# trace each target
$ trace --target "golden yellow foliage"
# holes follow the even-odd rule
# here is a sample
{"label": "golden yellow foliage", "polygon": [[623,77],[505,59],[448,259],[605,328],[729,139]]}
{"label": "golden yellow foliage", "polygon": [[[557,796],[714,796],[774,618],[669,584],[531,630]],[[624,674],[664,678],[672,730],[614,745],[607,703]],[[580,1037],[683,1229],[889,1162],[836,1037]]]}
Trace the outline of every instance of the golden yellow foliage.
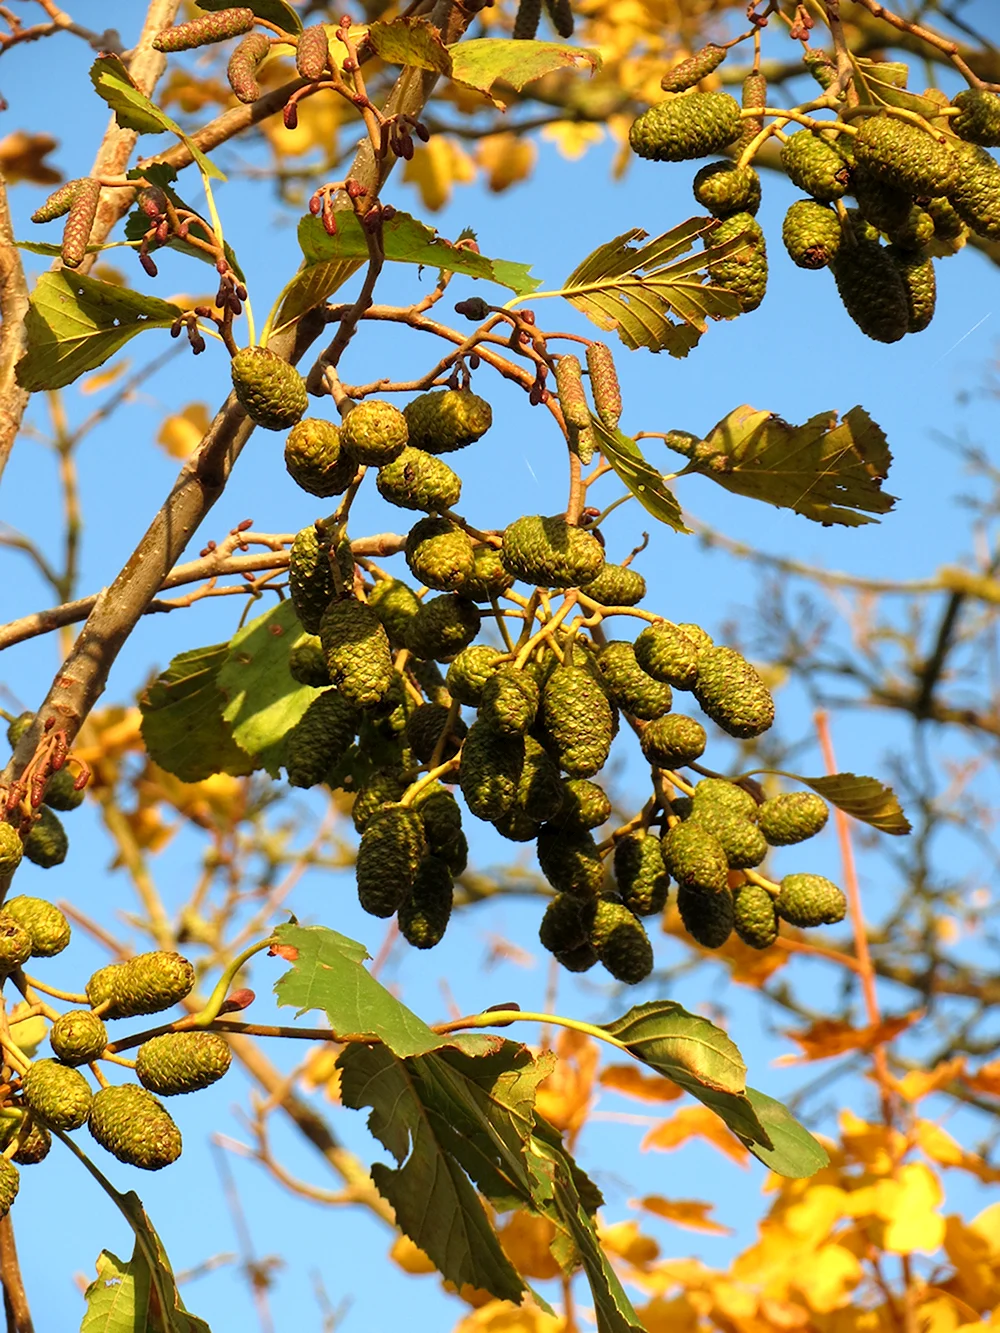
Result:
{"label": "golden yellow foliage", "polygon": [[600,1086],[643,1101],[658,1102],[669,1102],[679,1099],[684,1093],[676,1084],[660,1075],[647,1075],[635,1064],[627,1065],[609,1065],[601,1069],[599,1077]]}
{"label": "golden yellow foliage", "polygon": [[486,136],[477,144],[476,161],[486,174],[486,183],[491,191],[498,193],[527,178],[531,172],[537,159],[537,149],[533,141],[509,132]]}
{"label": "golden yellow foliage", "polygon": [[521,1274],[528,1278],[544,1280],[558,1276],[561,1270],[549,1249],[555,1235],[555,1230],[551,1222],[534,1214],[518,1211],[497,1232],[504,1249],[511,1261]]}
{"label": "golden yellow foliage", "polygon": [[449,201],[454,184],[467,184],[473,181],[476,175],[475,163],[454,138],[444,135],[435,135],[428,144],[417,146],[413,158],[405,164],[403,180],[417,185],[424,207],[433,212],[441,209]]}
{"label": "golden yellow foliage", "polygon": [[701,1106],[683,1108],[651,1130],[644,1138],[641,1146],[644,1151],[654,1148],[663,1151],[670,1151],[695,1138],[702,1138],[734,1161],[742,1165],[748,1161],[748,1152],[713,1112]]}
{"label": "golden yellow foliage", "polygon": [[30,134],[18,129],[0,140],[0,171],[8,184],[15,184],[24,181],[38,185],[57,185],[63,178],[62,173],[44,160],[58,145],[58,140],[47,134]]}
{"label": "golden yellow foliage", "polygon": [[560,1029],[554,1049],[559,1061],[550,1075],[539,1084],[536,1102],[537,1110],[548,1120],[567,1135],[571,1143],[586,1120],[592,1104],[599,1054],[596,1043],[584,1035],[567,1029]]}
{"label": "golden yellow foliage", "polygon": [[645,1210],[678,1226],[707,1233],[725,1235],[732,1234],[732,1230],[711,1218],[713,1204],[694,1200],[668,1200],[660,1196],[645,1196],[637,1204]]}
{"label": "golden yellow foliage", "polygon": [[198,402],[186,405],[181,411],[166,418],[157,435],[157,441],[172,458],[184,459],[190,456],[198,447],[210,424],[209,412],[206,404]]}

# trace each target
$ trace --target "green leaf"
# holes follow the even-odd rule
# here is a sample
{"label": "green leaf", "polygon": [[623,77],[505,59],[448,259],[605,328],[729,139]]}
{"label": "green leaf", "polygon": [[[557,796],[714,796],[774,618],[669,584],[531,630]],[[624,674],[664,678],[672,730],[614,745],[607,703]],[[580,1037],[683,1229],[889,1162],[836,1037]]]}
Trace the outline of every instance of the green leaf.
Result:
{"label": "green leaf", "polygon": [[87,1308],[79,1333],[136,1333],[148,1327],[150,1277],[148,1265],[140,1258],[125,1263],[112,1253],[104,1249],[97,1260],[97,1277],[84,1292]]}
{"label": "green leaf", "polygon": [[[276,326],[286,323],[325,300],[355,269],[345,270],[344,260],[363,262],[368,260],[368,247],[360,221],[353,213],[343,209],[337,216],[337,234],[329,236],[318,218],[307,215],[299,222],[298,237],[306,265],[283,292]],[[539,288],[540,282],[530,276],[529,267],[516,262],[490,259],[465,246],[456,246],[437,236],[437,232],[404,212],[398,212],[382,229],[387,260],[440,269],[494,282],[523,296]]]}
{"label": "green leaf", "polygon": [[778,1174],[791,1178],[806,1178],[829,1165],[829,1156],[825,1148],[802,1126],[782,1103],[753,1088],[747,1088],[747,1095],[759,1120],[765,1127],[773,1145],[770,1149],[749,1141],[745,1145],[762,1163]]}
{"label": "green leaf", "polygon": [[708,319],[732,318],[739,313],[739,304],[732,294],[706,284],[706,263],[724,256],[743,243],[739,236],[716,248],[689,254],[695,241],[711,230],[713,218],[692,218],[637,249],[631,243],[646,241],[647,233],[637,227],[599,247],[578,266],[565,281],[560,293],[604,331],[615,331],[629,350],[645,347],[654,352],[666,350],[675,357],[686,357],[706,329]]}
{"label": "green leaf", "polygon": [[453,1039],[440,1037],[390,993],[363,966],[368,955],[364,946],[325,927],[302,927],[292,922],[278,927],[274,934],[292,967],[274,985],[279,1005],[297,1007],[299,1014],[316,1009],[324,1011],[335,1033],[378,1039],[397,1055],[408,1056],[430,1051]]}
{"label": "green leaf", "polygon": [[601,451],[619,478],[649,513],[678,532],[685,533],[691,532],[684,523],[680,506],[661,474],[645,459],[637,443],[619,430],[609,430],[598,418],[592,417],[592,425]]}
{"label": "green leaf", "polygon": [[892,461],[884,433],[860,406],[852,408],[838,425],[836,412],[820,413],[798,428],[775,415],[744,405],[729,413],[704,439],[691,446],[690,463],[680,475],[700,473],[729,491],[794,511],[824,525],[856,526],[879,521],[867,515],[891,511],[896,498],[880,490]]}
{"label": "green leaf", "polygon": [[151,101],[135,84],[119,56],[106,53],[97,57],[90,70],[90,77],[96,91],[112,110],[119,126],[143,134],[173,133],[183,142],[202,171],[213,179],[225,180],[225,176],[185,133],[177,123]]}
{"label": "green leaf", "polygon": [[913,831],[893,790],[875,778],[847,773],[838,774],[812,778],[794,774],[787,775],[802,783],[851,816],[885,833],[901,837]]}
{"label": "green leaf", "polygon": [[723,1031],[707,1019],[689,1012],[673,1001],[659,1000],[633,1007],[622,1017],[602,1026],[611,1035],[625,1044],[632,1055],[696,1096],[705,1088],[737,1095],[745,1091],[746,1066],[737,1047]]}
{"label": "green leaf", "polygon": [[[301,20],[292,7],[283,0],[240,0],[241,5],[251,9],[257,17],[275,24],[293,35],[300,33],[303,27]],[[198,8],[205,11],[215,12],[232,7],[233,0],[196,0]]]}
{"label": "green leaf", "polygon": [[930,98],[907,91],[906,86],[909,71],[907,65],[901,62],[879,62],[851,55],[851,60],[855,74],[855,84],[862,103],[878,107],[891,106],[911,111],[931,120],[940,114],[942,104]]}
{"label": "green leaf", "polygon": [[254,763],[233,739],[231,731],[222,716],[225,698],[218,688],[217,672],[229,654],[229,645],[224,643],[187,651],[173,658],[167,668],[140,696],[141,732],[149,756],[158,765],[184,782],[198,782],[217,772],[243,776],[253,771]]}
{"label": "green leaf", "polygon": [[389,63],[420,68],[446,75],[451,75],[452,58],[441,39],[440,31],[422,17],[395,18],[392,22],[379,21],[372,23],[369,29],[369,40],[380,58]]}
{"label": "green leaf", "polygon": [[25,323],[28,350],[15,369],[19,385],[30,391],[65,387],[81,375],[103,364],[135,335],[149,328],[169,328],[182,313],[181,308],[164,300],[64,270],[42,274],[32,293]]}
{"label": "green leaf", "polygon": [[447,47],[451,57],[451,77],[454,81],[484,92],[498,107],[505,104],[491,94],[496,83],[504,83],[519,91],[528,83],[560,70],[578,71],[587,66],[592,74],[601,67],[601,56],[598,50],[548,42],[482,38],[464,41]]}
{"label": "green leaf", "polygon": [[[525,1291],[524,1283],[506,1256],[467,1173],[476,1155],[485,1163],[504,1146],[497,1120],[508,1108],[512,1077],[532,1059],[523,1048],[512,1043],[478,1039],[477,1046],[487,1063],[474,1082],[469,1077],[470,1056],[464,1051],[447,1050],[402,1061],[383,1046],[350,1045],[339,1057],[342,1101],[352,1109],[372,1108],[368,1127],[399,1163],[396,1168],[374,1163],[371,1175],[380,1194],[392,1205],[397,1224],[429,1257],[443,1275],[460,1287],[465,1284],[485,1289],[498,1299],[519,1302]],[[492,1182],[496,1168],[487,1173]]]}
{"label": "green leaf", "polygon": [[302,628],[290,599],[274,604],[267,612],[246,624],[230,641],[228,655],[218,671],[217,683],[226,701],[223,714],[237,744],[274,778],[278,777],[283,762],[285,738],[320,691],[297,682],[290,674],[288,662],[291,646],[302,636]]}

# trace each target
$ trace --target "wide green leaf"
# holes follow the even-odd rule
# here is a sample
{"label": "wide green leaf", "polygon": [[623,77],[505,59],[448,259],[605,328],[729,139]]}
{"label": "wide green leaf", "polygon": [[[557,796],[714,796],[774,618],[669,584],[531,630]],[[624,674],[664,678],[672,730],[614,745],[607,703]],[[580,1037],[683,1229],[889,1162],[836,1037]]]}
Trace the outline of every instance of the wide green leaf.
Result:
{"label": "wide green leaf", "polygon": [[846,772],[813,778],[790,773],[785,775],[802,783],[851,816],[887,834],[902,837],[913,830],[893,790],[877,779]]}
{"label": "wide green leaf", "polygon": [[228,654],[218,671],[218,686],[226,700],[223,715],[237,744],[273,777],[278,777],[283,762],[286,736],[320,691],[300,683],[292,677],[288,666],[290,649],[303,632],[291,600],[274,604],[267,612],[246,624],[230,641]]}
{"label": "wide green leaf", "polygon": [[218,688],[217,673],[229,654],[229,645],[224,643],[190,650],[173,658],[166,670],[140,695],[141,731],[147,753],[155,763],[184,782],[198,782],[216,773],[243,775],[253,771],[254,763],[233,739],[231,730],[223,717],[225,698]]}
{"label": "wide green leaf", "polygon": [[622,1017],[601,1026],[611,1035],[625,1044],[632,1055],[696,1096],[704,1088],[738,1095],[745,1091],[746,1066],[738,1049],[726,1033],[705,1018],[691,1013],[673,1001],[659,1000],[635,1006]]}
{"label": "wide green leaf", "polygon": [[519,91],[528,83],[558,71],[577,71],[586,68],[592,73],[601,67],[601,56],[598,50],[550,42],[484,38],[463,41],[446,48],[451,56],[451,77],[454,81],[481,91],[499,106],[505,104],[493,95],[493,89],[498,83],[507,85]]}
{"label": "wide green leaf", "polygon": [[769,1148],[748,1140],[745,1145],[762,1163],[778,1174],[791,1178],[803,1178],[811,1176],[828,1165],[830,1160],[826,1149],[802,1126],[782,1103],[755,1089],[747,1088],[747,1095],[761,1124],[763,1124],[774,1147]]}
{"label": "wide green leaf", "polygon": [[440,31],[424,18],[414,17],[400,17],[389,22],[383,21],[372,23],[369,29],[369,40],[380,58],[388,63],[420,68],[446,75],[451,74],[453,59],[441,39]]}
{"label": "wide green leaf", "polygon": [[896,499],[881,489],[892,461],[884,433],[860,406],[852,408],[839,423],[835,412],[819,413],[801,426],[793,426],[771,413],[744,405],[730,412],[702,441],[681,432],[672,432],[666,442],[691,460],[680,476],[695,473],[708,477],[728,491],[794,511],[824,525],[856,526],[879,521],[868,515],[889,513]]}
{"label": "wide green leaf", "polygon": [[[240,0],[241,5],[251,9],[257,17],[273,23],[294,35],[302,31],[302,21],[293,8],[283,0]],[[232,0],[196,0],[198,8],[205,11],[215,12],[232,7]]]}
{"label": "wide green leaf", "polygon": [[105,1249],[97,1259],[97,1277],[87,1288],[84,1294],[87,1307],[79,1333],[138,1333],[148,1327],[150,1280],[149,1268],[140,1255],[126,1263]]}
{"label": "wide green leaf", "polygon": [[682,512],[676,498],[662,476],[645,458],[636,442],[618,430],[610,430],[597,418],[592,417],[592,425],[600,450],[619,478],[649,513],[678,532],[686,533],[690,531],[683,522]]}
{"label": "wide green leaf", "polygon": [[179,306],[147,295],[63,269],[43,274],[32,293],[25,321],[27,351],[15,368],[19,385],[30,391],[62,388],[80,376],[104,363],[138,333],[151,328],[169,328],[183,312]]}
{"label": "wide green leaf", "polygon": [[730,253],[742,244],[740,236],[710,250],[690,253],[696,240],[706,237],[715,220],[701,217],[690,219],[638,248],[632,243],[645,241],[648,233],[636,227],[599,247],[568,276],[560,292],[601,329],[616,332],[624,344],[632,350],[643,347],[655,352],[666,350],[675,357],[686,357],[706,329],[708,319],[732,318],[739,313],[739,305],[733,294],[706,284],[706,264]]}
{"label": "wide green leaf", "polygon": [[441,1038],[376,980],[363,964],[368,955],[364,946],[326,927],[303,927],[291,922],[274,931],[283,957],[293,965],[275,984],[278,1005],[293,1006],[301,1013],[318,1009],[325,1013],[334,1032],[379,1040],[398,1056],[409,1056],[431,1051],[452,1038]]}
{"label": "wide green leaf", "polygon": [[106,53],[96,59],[90,69],[90,77],[96,91],[112,110],[120,127],[134,130],[140,134],[172,133],[183,142],[199,167],[206,175],[224,181],[225,176],[185,133],[177,123],[157,106],[136,86],[123,62],[117,55]]}

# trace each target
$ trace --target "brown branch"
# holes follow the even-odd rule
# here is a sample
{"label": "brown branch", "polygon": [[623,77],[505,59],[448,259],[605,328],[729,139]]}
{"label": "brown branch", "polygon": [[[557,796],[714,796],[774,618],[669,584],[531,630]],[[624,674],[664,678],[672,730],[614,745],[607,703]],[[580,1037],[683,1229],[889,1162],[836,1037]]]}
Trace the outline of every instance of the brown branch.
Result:
{"label": "brown branch", "polygon": [[11,1218],[9,1213],[0,1220],[0,1280],[3,1286],[7,1329],[8,1333],[33,1333],[34,1328],[20,1269]]}
{"label": "brown branch", "polygon": [[15,365],[27,348],[24,321],[28,306],[28,291],[19,249],[15,245],[4,178],[0,174],[0,479],[10,455],[30,394],[15,383]]}

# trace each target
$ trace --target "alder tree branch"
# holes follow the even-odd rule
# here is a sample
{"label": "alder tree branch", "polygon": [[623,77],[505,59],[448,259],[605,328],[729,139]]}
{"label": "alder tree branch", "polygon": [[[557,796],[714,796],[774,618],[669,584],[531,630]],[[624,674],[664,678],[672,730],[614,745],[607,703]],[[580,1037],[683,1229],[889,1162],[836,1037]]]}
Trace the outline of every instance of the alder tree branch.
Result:
{"label": "alder tree branch", "polygon": [[11,1218],[9,1213],[0,1220],[0,1281],[3,1287],[5,1312],[8,1333],[35,1333],[19,1263]]}

